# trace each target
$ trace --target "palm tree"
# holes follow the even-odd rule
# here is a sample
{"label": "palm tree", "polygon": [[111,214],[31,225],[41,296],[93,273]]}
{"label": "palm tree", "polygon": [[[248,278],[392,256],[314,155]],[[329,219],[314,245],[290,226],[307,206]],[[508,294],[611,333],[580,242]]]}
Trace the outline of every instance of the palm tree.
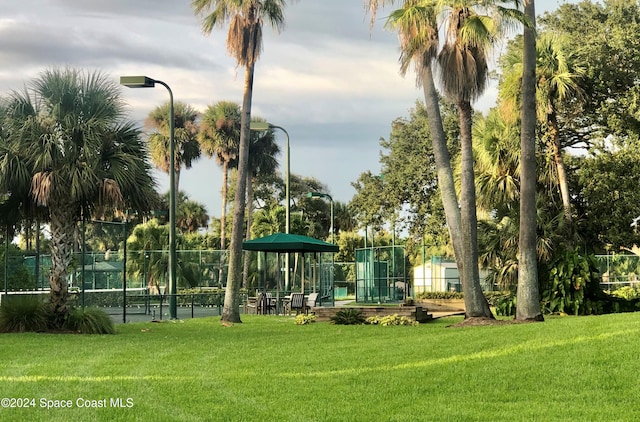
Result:
{"label": "palm tree", "polygon": [[176,226],[185,232],[192,233],[203,227],[207,227],[209,218],[204,205],[195,201],[188,199],[179,203],[176,212]]}
{"label": "palm tree", "polygon": [[[440,189],[446,220],[463,286],[470,286],[473,280],[466,281],[465,262],[462,251],[461,217],[450,158],[439,105],[440,97],[436,89],[432,68],[432,63],[437,56],[439,41],[437,17],[440,11],[432,1],[412,0],[402,0],[403,6],[391,13],[387,22],[387,27],[398,31],[401,45],[400,66],[402,75],[406,74],[409,67],[413,61],[417,74],[416,83],[422,85],[425,98],[425,104],[433,146],[433,152],[437,170],[438,184]],[[401,3],[400,1],[388,0],[369,0],[368,5],[371,17],[371,25],[373,25],[378,8],[391,4]],[[470,299],[472,295],[464,295]],[[482,309],[488,310],[488,305]],[[467,313],[468,316],[477,316],[471,314]]]}
{"label": "palm tree", "polygon": [[[544,137],[549,148],[555,164],[558,184],[562,200],[565,217],[568,226],[572,225],[572,216],[569,190],[565,164],[562,154],[563,146],[561,140],[558,118],[559,108],[563,102],[579,100],[584,96],[584,90],[579,86],[585,70],[575,63],[573,53],[567,50],[564,38],[558,34],[550,33],[543,33],[536,41],[536,56],[534,82],[537,87],[534,98],[534,124],[536,115],[538,121],[545,125],[547,130]],[[522,53],[518,45],[513,44],[501,62],[506,71],[501,86],[502,109],[510,109],[517,108],[520,102],[520,88],[524,81],[525,74]]]}
{"label": "palm tree", "polygon": [[522,93],[523,100],[521,115],[521,189],[519,239],[519,265],[516,316],[516,320],[535,320],[542,321],[543,317],[541,312],[537,263],[536,245],[537,241],[536,196],[536,103],[536,61],[535,16],[535,0],[524,0],[524,8],[525,16],[530,20],[530,24],[524,26],[524,34]]}
{"label": "palm tree", "polygon": [[19,198],[28,198],[22,205],[25,209],[33,204],[44,207],[48,210],[51,235],[50,301],[55,325],[61,327],[69,314],[67,277],[72,255],[76,222],[83,216],[89,216],[111,206],[121,210],[129,208],[145,213],[152,208],[155,187],[151,174],[151,167],[145,158],[147,151],[140,139],[141,132],[132,121],[126,120],[118,85],[102,74],[65,68],[44,71],[21,92],[12,92],[2,126],[7,130],[7,145],[0,153],[0,192],[7,191]]}
{"label": "palm tree", "polygon": [[251,228],[252,233],[254,237],[262,237],[277,233],[284,232],[286,208],[280,205],[274,205],[257,211]]}
{"label": "palm tree", "polygon": [[[199,114],[193,107],[179,101],[174,103],[174,115],[175,167],[175,191],[179,192],[179,184],[180,174],[183,164],[186,169],[191,168],[193,162],[200,157],[200,149],[197,140],[198,127],[196,121]],[[145,123],[155,131],[150,133],[148,139],[152,162],[162,171],[168,174],[170,162],[170,142],[169,129],[170,103],[168,102],[151,111]]]}
{"label": "palm tree", "polygon": [[229,251],[229,270],[222,318],[222,322],[241,322],[239,311],[239,291],[242,280],[242,270],[241,266],[246,187],[250,138],[251,107],[255,64],[259,57],[262,46],[262,27],[265,20],[269,21],[274,29],[281,30],[284,24],[284,12],[285,0],[191,0],[195,14],[202,17],[202,29],[205,34],[210,34],[214,27],[230,23],[227,39],[228,52],[236,59],[237,63],[245,68],[245,77],[242,108],[237,185],[234,200],[234,207],[232,235]]}
{"label": "palm tree", "polygon": [[228,189],[228,175],[229,169],[237,164],[237,160],[240,136],[241,122],[241,110],[239,104],[229,101],[221,101],[213,105],[210,105],[203,115],[198,138],[202,151],[208,157],[214,156],[216,160],[222,167],[223,176],[221,193],[222,201],[220,223],[221,250],[226,249],[226,216]]}
{"label": "palm tree", "polygon": [[442,48],[438,55],[438,62],[441,69],[441,83],[445,93],[457,105],[460,125],[461,163],[461,183],[460,200],[463,258],[465,262],[463,279],[472,280],[471,285],[465,292],[465,306],[477,307],[482,304],[482,308],[471,308],[471,314],[483,315],[490,314],[479,283],[478,259],[476,198],[472,138],[472,121],[473,109],[471,105],[484,91],[488,81],[487,55],[493,46],[503,35],[505,30],[523,20],[516,10],[502,7],[502,3],[512,3],[519,7],[520,0],[513,0],[508,2],[473,0],[441,0],[437,2],[444,14],[445,28],[445,40]]}

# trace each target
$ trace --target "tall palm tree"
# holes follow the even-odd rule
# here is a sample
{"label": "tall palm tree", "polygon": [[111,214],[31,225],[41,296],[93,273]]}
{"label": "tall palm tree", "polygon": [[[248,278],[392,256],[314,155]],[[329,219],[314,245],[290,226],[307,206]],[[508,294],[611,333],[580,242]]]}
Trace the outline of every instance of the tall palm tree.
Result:
{"label": "tall palm tree", "polygon": [[[200,149],[197,140],[198,127],[196,122],[199,112],[184,102],[177,101],[174,106],[175,176],[175,191],[179,192],[179,183],[181,170],[183,166],[187,169],[191,168],[193,162],[200,157]],[[155,131],[150,133],[148,139],[152,162],[165,173],[169,173],[170,157],[170,124],[169,120],[170,112],[170,102],[166,103],[153,109],[144,123]]]}
{"label": "tall palm tree", "polygon": [[202,17],[202,29],[205,34],[210,34],[214,27],[230,24],[227,39],[227,50],[245,70],[238,169],[239,176],[237,181],[234,204],[232,235],[229,251],[229,268],[222,319],[223,322],[241,322],[239,311],[239,291],[242,280],[242,266],[241,266],[246,187],[250,138],[250,126],[254,71],[262,46],[262,27],[265,19],[278,31],[283,29],[285,0],[191,0],[195,14]]}
{"label": "tall palm tree", "polygon": [[32,81],[24,91],[11,93],[6,113],[3,117],[3,126],[8,132],[6,148],[0,151],[0,192],[5,190],[19,198],[28,198],[29,203],[22,204],[25,208],[33,203],[48,210],[51,238],[50,300],[55,325],[62,327],[69,313],[67,275],[71,261],[76,223],[82,215],[89,216],[110,206],[122,210],[129,208],[144,212],[151,209],[155,188],[140,131],[133,122],[125,118],[124,104],[119,95],[119,86],[102,74],[66,68],[45,71]]}
{"label": "tall palm tree", "polygon": [[523,35],[524,39],[523,62],[522,95],[523,99],[521,115],[522,128],[521,133],[521,189],[519,239],[519,262],[516,319],[521,320],[535,320],[542,321],[543,317],[541,312],[536,249],[537,238],[536,199],[536,103],[536,61],[535,16],[535,0],[524,0],[524,8],[525,16],[530,20],[529,25],[525,25]]}
{"label": "tall palm tree", "polygon": [[[441,84],[445,93],[457,105],[460,125],[461,161],[461,185],[460,198],[462,245],[463,260],[468,264],[463,269],[464,274],[463,279],[472,280],[471,285],[465,292],[465,306],[476,306],[485,302],[480,285],[474,281],[479,279],[478,259],[476,198],[472,138],[472,123],[473,109],[471,104],[484,92],[488,82],[488,54],[496,42],[502,38],[507,30],[523,21],[521,14],[515,9],[506,9],[501,5],[510,3],[520,7],[520,0],[505,1],[467,0],[439,0],[437,3],[444,19],[445,41],[438,55],[438,62],[441,69]],[[472,309],[472,313],[486,314],[486,304],[482,309]]]}
{"label": "tall palm tree", "polygon": [[229,169],[237,165],[237,159],[239,146],[241,123],[241,109],[237,103],[228,101],[221,101],[213,105],[210,105],[203,114],[198,139],[203,153],[209,157],[213,156],[222,167],[223,176],[221,194],[222,200],[220,225],[221,250],[226,249],[226,218],[228,187],[228,177]]}
{"label": "tall palm tree", "polygon": [[[402,8],[391,13],[387,26],[398,30],[401,43],[401,69],[404,73],[412,61],[416,66],[418,81],[423,87],[433,141],[434,153],[445,213],[465,293],[466,316],[493,317],[480,286],[477,262],[477,219],[475,209],[475,194],[471,140],[471,101],[477,98],[485,87],[487,71],[485,54],[488,48],[501,34],[502,22],[512,23],[514,18],[522,18],[517,10],[497,6],[506,3],[520,4],[519,0],[508,1],[434,0],[404,0]],[[433,79],[431,64],[436,56],[442,69],[444,91],[458,104],[461,125],[462,151],[462,191],[459,211],[438,103],[438,96]],[[401,2],[390,0],[367,0],[373,24],[376,10],[380,7]],[[438,53],[439,17],[445,17],[446,38],[443,49]],[[473,10],[474,6],[487,13],[481,16]],[[490,12],[497,12],[502,19],[492,19]]]}
{"label": "tall palm tree", "polygon": [[[536,56],[534,82],[535,86],[534,104],[534,124],[536,115],[538,121],[546,126],[546,132],[543,136],[555,163],[558,184],[562,200],[565,217],[568,226],[572,225],[572,214],[566,168],[562,154],[563,147],[561,138],[559,122],[559,107],[563,102],[572,101],[579,101],[584,95],[584,91],[580,86],[580,82],[584,74],[584,69],[576,64],[573,53],[567,50],[565,40],[561,35],[553,33],[542,33],[536,41]],[[501,84],[501,100],[503,109],[517,109],[521,102],[524,107],[524,98],[520,99],[520,88],[524,82],[525,75],[523,55],[518,45],[513,44],[501,61],[506,71]]]}

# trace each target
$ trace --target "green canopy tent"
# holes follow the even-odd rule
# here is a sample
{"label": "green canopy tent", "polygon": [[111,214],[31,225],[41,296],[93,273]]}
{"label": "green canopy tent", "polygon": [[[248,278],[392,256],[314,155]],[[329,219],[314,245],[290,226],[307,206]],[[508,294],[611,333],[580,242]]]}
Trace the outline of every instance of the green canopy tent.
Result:
{"label": "green canopy tent", "polygon": [[[278,262],[280,262],[280,253],[302,253],[304,263],[304,255],[307,253],[313,253],[315,258],[315,253],[334,253],[340,251],[337,245],[306,236],[293,234],[277,233],[265,237],[249,240],[243,242],[243,249],[251,251],[264,251],[266,263],[266,252],[278,253]],[[325,293],[332,292],[333,286],[333,279],[329,286],[321,286],[321,290]],[[320,303],[322,304],[323,300],[329,299],[333,304],[333,294],[330,295],[320,295]],[[279,295],[281,287],[279,278],[277,293]],[[302,281],[302,290],[304,290],[304,275]],[[287,264],[287,271],[290,271]],[[313,286],[315,292],[315,282]]]}

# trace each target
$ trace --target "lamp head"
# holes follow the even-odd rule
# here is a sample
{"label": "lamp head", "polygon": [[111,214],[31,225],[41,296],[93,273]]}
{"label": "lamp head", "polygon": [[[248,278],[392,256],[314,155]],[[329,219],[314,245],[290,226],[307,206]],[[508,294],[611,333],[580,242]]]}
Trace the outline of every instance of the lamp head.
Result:
{"label": "lamp head", "polygon": [[120,84],[127,87],[132,88],[150,88],[155,86],[155,80],[146,76],[120,76]]}

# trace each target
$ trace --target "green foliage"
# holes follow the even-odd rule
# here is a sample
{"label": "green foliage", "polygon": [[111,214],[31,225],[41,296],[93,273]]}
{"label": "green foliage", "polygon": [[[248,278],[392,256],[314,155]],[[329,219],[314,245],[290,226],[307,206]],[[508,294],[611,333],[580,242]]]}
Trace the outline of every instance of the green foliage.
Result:
{"label": "green foliage", "polygon": [[421,292],[416,294],[416,299],[463,299],[465,295],[461,292],[428,292],[424,291],[426,292]]}
{"label": "green foliage", "polygon": [[39,332],[46,331],[48,327],[51,315],[47,303],[38,295],[20,295],[11,297],[9,296],[5,297],[0,308],[0,332]]}
{"label": "green foliage", "polygon": [[391,315],[382,316],[376,316],[368,317],[365,322],[370,325],[393,326],[418,326],[419,322],[411,319],[405,316],[399,316],[396,314]]}
{"label": "green foliage", "polygon": [[584,255],[576,249],[566,250],[562,253],[552,262],[547,275],[542,277],[542,308],[545,313],[570,313],[576,315],[586,313],[585,299],[589,297],[587,293],[599,289],[598,280],[591,275],[596,271],[595,260],[592,255]]}
{"label": "green foliage", "polygon": [[490,305],[495,307],[495,311],[496,315],[501,316],[515,316],[516,310],[516,295],[512,293],[498,293],[500,294],[486,295]]}
{"label": "green foliage", "polygon": [[84,334],[114,334],[115,330],[113,322],[109,315],[105,312],[96,308],[76,308],[71,311],[66,326],[67,329]]}
{"label": "green foliage", "polygon": [[332,323],[338,325],[357,325],[364,324],[366,320],[362,313],[359,309],[353,308],[345,308],[336,312],[336,314],[330,318]]}
{"label": "green foliage", "polygon": [[636,288],[629,286],[624,286],[612,292],[611,295],[617,297],[628,300],[631,300],[640,298],[640,291]]}
{"label": "green foliage", "polygon": [[295,324],[298,325],[307,325],[317,321],[316,320],[317,318],[315,314],[308,314],[310,315],[302,314],[298,314],[295,319]]}

